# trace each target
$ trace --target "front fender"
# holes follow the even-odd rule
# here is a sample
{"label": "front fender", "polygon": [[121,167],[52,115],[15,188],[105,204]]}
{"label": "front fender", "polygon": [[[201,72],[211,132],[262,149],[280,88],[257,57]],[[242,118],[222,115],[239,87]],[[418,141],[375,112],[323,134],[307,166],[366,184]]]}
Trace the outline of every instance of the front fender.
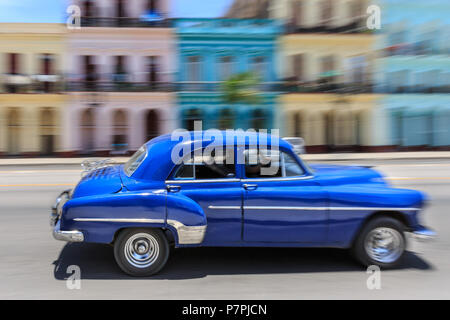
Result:
{"label": "front fender", "polygon": [[166,228],[166,194],[164,190],[149,192],[121,192],[112,194],[81,197],[69,200],[64,204],[61,220],[61,230],[79,230],[83,232],[86,242],[109,243],[113,241],[115,233],[119,230],[124,228],[141,227],[151,227]]}
{"label": "front fender", "polygon": [[384,212],[400,214],[406,222],[408,228],[414,228],[418,223],[417,215],[421,209],[426,196],[421,192],[414,190],[403,189],[380,185],[368,184],[356,184],[352,185],[328,186],[327,188],[329,199],[329,227],[328,242],[338,244],[340,246],[347,247],[351,245],[352,241],[358,233],[366,220],[376,213]]}

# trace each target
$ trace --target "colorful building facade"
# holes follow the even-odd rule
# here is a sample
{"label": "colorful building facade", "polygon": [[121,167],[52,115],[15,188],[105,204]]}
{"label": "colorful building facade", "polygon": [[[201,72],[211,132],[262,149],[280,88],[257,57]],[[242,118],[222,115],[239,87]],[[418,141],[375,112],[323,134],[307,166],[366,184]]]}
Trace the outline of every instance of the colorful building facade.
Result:
{"label": "colorful building facade", "polygon": [[[281,27],[276,21],[270,20],[238,19],[178,19],[174,22],[177,38],[177,58],[178,62],[177,85],[177,96],[179,127],[193,130],[195,120],[202,120],[204,129],[211,128],[223,129],[234,128],[249,129],[274,128],[276,114],[275,110],[276,98],[278,94],[276,86],[277,77],[275,67],[276,39],[281,31]],[[221,85],[232,76],[244,72],[252,72],[258,76],[261,83],[258,88],[261,99],[257,104],[229,103],[224,102]]]}
{"label": "colorful building facade", "polygon": [[169,7],[169,1],[73,1],[82,8],[81,29],[68,30],[67,39],[67,72],[66,79],[69,105],[63,119],[65,130],[63,145],[64,151],[68,154],[126,154],[138,149],[143,143],[156,136],[172,131],[176,116],[175,99],[172,85],[175,68],[174,55],[175,38],[167,18]]}
{"label": "colorful building facade", "polygon": [[422,1],[384,0],[379,2],[385,15],[383,19],[383,27],[376,43],[376,48],[379,55],[376,61],[374,77],[375,91],[385,94],[379,101],[379,106],[387,116],[387,137],[388,143],[397,149],[414,150],[448,148],[450,144],[450,21],[448,14],[450,7],[450,3],[444,0]]}
{"label": "colorful building facade", "polygon": [[65,34],[65,26],[57,24],[1,23],[0,29],[0,155],[20,155],[33,156],[58,154],[63,150],[62,143],[63,128],[61,124],[66,105],[66,99],[63,93],[62,76],[65,54],[64,38]]}

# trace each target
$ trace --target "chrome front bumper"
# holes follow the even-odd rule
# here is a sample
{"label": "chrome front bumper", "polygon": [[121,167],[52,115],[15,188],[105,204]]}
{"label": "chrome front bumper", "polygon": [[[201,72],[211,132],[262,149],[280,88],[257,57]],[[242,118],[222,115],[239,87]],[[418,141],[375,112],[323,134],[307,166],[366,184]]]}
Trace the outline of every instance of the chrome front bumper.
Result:
{"label": "chrome front bumper", "polygon": [[414,238],[420,241],[428,241],[435,240],[437,237],[437,233],[434,231],[423,226],[420,226],[420,227],[413,231],[411,233],[413,237]]}
{"label": "chrome front bumper", "polygon": [[65,190],[58,196],[52,208],[50,219],[50,224],[53,228],[53,237],[57,240],[72,242],[84,242],[84,236],[82,232],[76,230],[70,231],[64,231],[60,229],[60,219],[62,212],[62,208],[65,203],[69,200],[70,196],[70,190]]}
{"label": "chrome front bumper", "polygon": [[58,221],[54,227],[53,230],[53,237],[57,240],[65,241],[70,242],[83,242],[84,240],[84,236],[82,232],[77,230],[71,231],[66,231],[60,230],[60,221]]}

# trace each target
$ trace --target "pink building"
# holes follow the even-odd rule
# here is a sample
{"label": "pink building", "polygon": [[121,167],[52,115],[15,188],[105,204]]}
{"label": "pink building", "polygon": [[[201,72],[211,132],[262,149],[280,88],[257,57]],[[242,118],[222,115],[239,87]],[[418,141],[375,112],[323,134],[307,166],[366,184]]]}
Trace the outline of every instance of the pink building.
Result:
{"label": "pink building", "polygon": [[153,137],[173,130],[175,122],[175,101],[172,85],[174,71],[174,36],[167,20],[170,0],[97,0],[73,0],[73,4],[78,5],[81,10],[81,28],[68,30],[66,75],[69,100],[63,121],[63,151],[67,154],[96,154],[100,155],[128,153],[137,149],[146,141]]}

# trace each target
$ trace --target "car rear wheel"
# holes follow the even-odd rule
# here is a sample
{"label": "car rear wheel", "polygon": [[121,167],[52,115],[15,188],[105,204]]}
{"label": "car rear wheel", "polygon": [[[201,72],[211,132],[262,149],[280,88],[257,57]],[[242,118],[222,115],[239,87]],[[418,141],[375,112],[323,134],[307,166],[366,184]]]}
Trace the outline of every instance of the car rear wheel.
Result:
{"label": "car rear wheel", "polygon": [[158,273],[164,266],[168,259],[170,249],[166,238],[163,232],[158,229],[128,229],[121,232],[114,243],[114,255],[117,263],[122,270],[126,273],[133,276],[148,276]]}
{"label": "car rear wheel", "polygon": [[380,217],[372,220],[365,226],[355,241],[352,249],[354,257],[366,266],[373,265],[377,265],[384,268],[391,268],[397,265],[403,256],[406,246],[406,240],[404,234],[404,225],[399,221],[395,219],[387,217]]}

